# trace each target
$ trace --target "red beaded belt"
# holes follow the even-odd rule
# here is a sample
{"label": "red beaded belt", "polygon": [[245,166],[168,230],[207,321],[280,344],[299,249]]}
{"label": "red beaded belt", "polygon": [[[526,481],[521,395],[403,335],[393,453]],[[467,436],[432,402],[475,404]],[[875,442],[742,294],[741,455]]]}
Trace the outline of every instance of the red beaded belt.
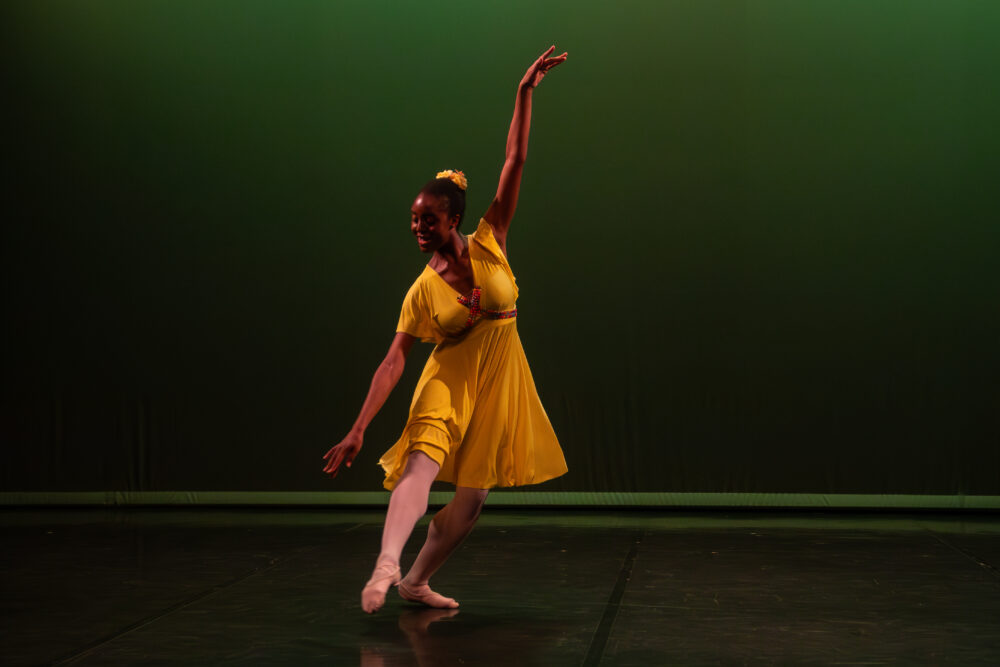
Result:
{"label": "red beaded belt", "polygon": [[516,308],[504,311],[484,309],[479,306],[481,287],[474,287],[470,298],[460,294],[458,301],[470,309],[470,315],[466,322],[466,328],[471,327],[477,316],[477,315],[488,319],[504,319],[516,317],[517,312]]}

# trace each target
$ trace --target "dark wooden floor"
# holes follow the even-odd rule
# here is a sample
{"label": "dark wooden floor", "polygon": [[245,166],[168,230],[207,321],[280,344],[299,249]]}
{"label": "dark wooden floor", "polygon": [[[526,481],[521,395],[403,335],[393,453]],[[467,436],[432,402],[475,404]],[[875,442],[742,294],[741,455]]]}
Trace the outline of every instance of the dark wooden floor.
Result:
{"label": "dark wooden floor", "polygon": [[[430,610],[403,601],[392,592],[380,613],[370,616],[360,611],[359,594],[378,550],[382,511],[278,510],[3,510],[0,515],[3,537],[2,664],[163,665],[641,665],[706,664],[1000,664],[1000,517],[996,514],[896,514],[776,512],[553,512],[487,509],[473,533],[433,580],[435,588],[461,601],[457,611]],[[425,516],[404,553],[404,566],[412,560],[427,528]]]}

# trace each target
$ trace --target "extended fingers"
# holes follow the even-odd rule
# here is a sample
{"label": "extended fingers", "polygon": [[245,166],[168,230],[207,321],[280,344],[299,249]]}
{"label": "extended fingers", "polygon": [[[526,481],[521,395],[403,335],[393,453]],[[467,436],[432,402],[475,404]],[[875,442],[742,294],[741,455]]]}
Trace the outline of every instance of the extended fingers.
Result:
{"label": "extended fingers", "polygon": [[540,66],[544,64],[547,60],[547,56],[555,49],[554,45],[553,45],[537,58],[533,65],[536,66]]}
{"label": "extended fingers", "polygon": [[325,472],[331,472],[335,473],[341,462],[343,458],[344,454],[342,449],[339,449],[330,460],[324,469]]}
{"label": "extended fingers", "polygon": [[568,58],[568,54],[564,52],[565,53],[557,57],[549,58],[545,59],[543,66],[548,69],[563,62]]}

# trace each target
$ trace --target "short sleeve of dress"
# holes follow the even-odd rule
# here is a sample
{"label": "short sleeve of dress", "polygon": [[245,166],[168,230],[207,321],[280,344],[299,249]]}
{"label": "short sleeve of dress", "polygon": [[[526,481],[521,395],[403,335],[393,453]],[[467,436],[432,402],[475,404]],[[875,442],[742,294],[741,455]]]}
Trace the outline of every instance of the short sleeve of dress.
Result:
{"label": "short sleeve of dress", "polygon": [[408,290],[403,302],[396,330],[398,332],[404,332],[418,338],[423,342],[438,342],[439,337],[435,331],[424,291],[420,280],[416,280]]}
{"label": "short sleeve of dress", "polygon": [[496,261],[503,269],[509,277],[513,286],[514,296],[516,300],[519,290],[517,285],[516,278],[505,255],[499,245],[493,232],[492,226],[485,218],[481,218],[476,231],[472,236],[480,243],[482,247],[489,251]]}

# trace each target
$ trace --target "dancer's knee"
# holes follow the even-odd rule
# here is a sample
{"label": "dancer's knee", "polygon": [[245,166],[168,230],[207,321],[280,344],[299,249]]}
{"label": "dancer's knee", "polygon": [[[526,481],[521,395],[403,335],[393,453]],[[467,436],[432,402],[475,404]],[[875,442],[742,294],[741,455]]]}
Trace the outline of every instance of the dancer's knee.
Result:
{"label": "dancer's knee", "polygon": [[456,513],[458,519],[465,522],[472,523],[476,521],[480,515],[484,504],[489,492],[488,489],[480,489],[468,487],[458,487],[454,496],[451,502]]}
{"label": "dancer's knee", "polygon": [[429,478],[429,482],[433,481],[440,469],[440,465],[426,453],[419,450],[413,450],[408,454],[406,466],[401,477],[412,476],[416,476],[425,479]]}
{"label": "dancer's knee", "polygon": [[426,513],[430,488],[439,470],[439,465],[424,452],[414,451],[409,454],[404,471],[393,490],[389,506],[397,505],[401,503],[417,511],[420,516]]}

